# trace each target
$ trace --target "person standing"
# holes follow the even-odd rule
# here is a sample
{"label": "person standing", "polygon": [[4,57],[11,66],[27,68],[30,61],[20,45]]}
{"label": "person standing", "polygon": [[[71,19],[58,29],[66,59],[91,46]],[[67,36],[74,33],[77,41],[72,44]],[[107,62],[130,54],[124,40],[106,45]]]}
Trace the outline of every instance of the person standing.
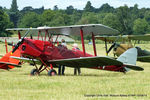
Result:
{"label": "person standing", "polygon": [[[74,70],[74,75],[77,75],[77,71],[79,76],[81,73],[80,67],[75,67]],[[74,42],[72,50],[76,50],[74,51],[81,50],[77,47],[79,46],[75,43]]]}
{"label": "person standing", "polygon": [[[58,75],[66,75],[64,74],[65,70],[65,66],[63,65],[59,65],[58,70]],[[61,46],[67,48],[67,45],[64,39],[62,39],[61,42]]]}

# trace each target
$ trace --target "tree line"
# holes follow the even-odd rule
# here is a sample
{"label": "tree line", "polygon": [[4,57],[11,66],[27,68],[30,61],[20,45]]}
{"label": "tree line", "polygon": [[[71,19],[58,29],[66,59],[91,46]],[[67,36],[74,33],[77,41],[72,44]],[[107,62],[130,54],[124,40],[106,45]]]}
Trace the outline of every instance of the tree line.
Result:
{"label": "tree line", "polygon": [[133,7],[129,7],[126,5],[115,8],[109,5],[108,3],[104,4],[98,8],[93,7],[90,1],[87,2],[83,10],[76,9],[72,6],[71,5],[67,7],[65,8],[67,9],[59,9],[57,5],[55,5],[53,9],[44,9],[44,7],[38,8],[33,8],[30,6],[25,7],[21,10],[18,10],[18,8],[16,0],[13,0],[10,9],[0,7],[0,36],[6,36],[5,33],[5,29],[8,28],[27,28],[31,27],[48,26],[63,26],[67,25],[84,24],[103,24],[110,27],[118,30],[121,34],[128,35],[134,34],[138,35],[143,34],[149,34],[150,32],[150,8],[141,8],[139,9],[137,4],[136,3]]}

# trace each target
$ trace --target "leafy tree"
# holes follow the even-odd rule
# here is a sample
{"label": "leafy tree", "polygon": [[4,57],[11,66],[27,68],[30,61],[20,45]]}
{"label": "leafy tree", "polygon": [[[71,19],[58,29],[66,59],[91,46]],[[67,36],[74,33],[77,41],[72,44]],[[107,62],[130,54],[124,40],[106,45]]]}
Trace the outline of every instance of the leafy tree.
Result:
{"label": "leafy tree", "polygon": [[146,11],[144,15],[145,20],[149,23],[150,26],[150,10],[148,11]]}
{"label": "leafy tree", "polygon": [[11,6],[10,11],[14,12],[18,11],[17,0],[13,0]]}
{"label": "leafy tree", "polygon": [[68,8],[67,6],[66,13],[70,15],[71,14],[73,14],[74,8],[74,7],[70,5]]}
{"label": "leafy tree", "polygon": [[97,19],[98,16],[94,13],[88,12],[83,14],[81,19],[79,20],[78,24],[94,24],[98,23],[98,17]]}
{"label": "leafy tree", "polygon": [[139,11],[137,3],[136,5],[135,3],[134,7],[130,7],[130,9],[132,16],[131,14],[132,18],[133,19],[137,19],[139,16]]}
{"label": "leafy tree", "polygon": [[[4,7],[5,8],[0,7],[5,13],[9,14],[10,18],[10,19],[14,24],[16,28],[18,24],[20,28],[21,27],[35,27],[43,25],[52,26],[70,25],[79,24],[95,24],[97,23],[106,25],[116,29],[120,31],[120,33],[125,34],[139,34],[138,32],[142,33],[143,34],[147,32],[148,33],[150,33],[150,8],[143,8],[139,9],[137,4],[136,3],[133,7],[129,7],[126,5],[116,8],[113,7],[108,4],[109,3],[104,4],[99,8],[97,8],[93,7],[90,1],[87,1],[87,3],[85,6],[84,10],[82,10],[74,9],[74,7],[70,5],[65,9],[58,9],[57,5],[54,6],[53,10],[48,9],[44,10],[44,7],[38,8],[33,8],[30,6],[25,7],[20,11],[18,10],[17,1],[18,0],[12,0],[11,10],[10,8],[10,10]],[[140,23],[139,19],[138,18],[142,19],[143,23],[145,23],[145,24],[140,26],[144,29],[142,29],[140,30],[136,28],[139,27],[136,23]],[[87,37],[86,37],[87,39],[89,38]]]}
{"label": "leafy tree", "polygon": [[116,15],[111,13],[109,13],[104,17],[103,22],[103,24],[115,29],[119,30],[120,28],[120,24],[118,19]]}
{"label": "leafy tree", "polygon": [[143,8],[139,9],[139,18],[143,19],[145,15],[146,10],[147,12],[146,8]]}
{"label": "leafy tree", "polygon": [[19,18],[20,15],[19,14],[18,6],[17,5],[17,1],[15,0],[13,0],[11,5],[10,12],[8,13],[10,17],[10,19],[13,23],[15,28],[16,26],[17,28],[17,25]]}
{"label": "leafy tree", "polygon": [[114,12],[115,9],[112,7],[107,3],[105,4],[103,4],[98,10],[98,12],[103,13],[110,13]]}
{"label": "leafy tree", "polygon": [[44,6],[43,6],[40,8],[33,9],[33,13],[34,12],[38,14],[42,14],[44,11]]}
{"label": "leafy tree", "polygon": [[97,16],[98,23],[103,24],[103,21],[105,17],[108,13],[99,13],[97,14],[98,18]]}
{"label": "leafy tree", "polygon": [[72,15],[70,15],[71,19],[70,25],[71,24],[77,24],[77,22],[81,19],[82,15],[82,13],[81,13],[76,10],[74,10]]}
{"label": "leafy tree", "polygon": [[84,9],[85,12],[92,12],[94,9],[94,7],[92,6],[90,1],[88,1]]}
{"label": "leafy tree", "polygon": [[32,6],[26,6],[28,7],[24,7],[20,12],[22,15],[23,17],[24,15],[25,14],[29,12],[32,12],[34,8],[30,7]]}
{"label": "leafy tree", "polygon": [[133,31],[134,29],[134,34],[145,34],[148,28],[148,24],[145,19],[141,19],[139,18],[134,21]]}
{"label": "leafy tree", "polygon": [[5,31],[6,28],[10,28],[13,27],[13,23],[11,22],[10,21],[9,17],[6,13],[1,10],[0,11],[0,36],[7,36],[7,35]]}
{"label": "leafy tree", "polygon": [[0,10],[2,10],[4,8],[0,6]]}
{"label": "leafy tree", "polygon": [[55,11],[57,11],[59,9],[57,5],[55,5],[53,9]]}
{"label": "leafy tree", "polygon": [[42,22],[42,24],[48,26],[50,25],[49,22],[50,24],[53,19],[56,13],[54,12],[56,11],[50,10],[45,10],[41,16],[42,20],[41,18]]}
{"label": "leafy tree", "polygon": [[126,4],[125,6],[124,6],[117,8],[117,11],[116,16],[117,16],[120,23],[120,26],[119,31],[124,34],[128,34],[128,35],[133,33],[132,26],[133,28],[133,23],[131,19],[132,17],[130,11],[130,10]]}
{"label": "leafy tree", "polygon": [[64,18],[61,16],[59,16],[57,17],[50,22],[46,22],[48,23],[48,26],[64,26],[65,25]]}
{"label": "leafy tree", "polygon": [[27,13],[26,13],[20,21],[19,27],[23,27],[27,28],[32,27],[38,27],[42,25],[41,22],[40,17],[37,13],[33,12],[29,12]]}

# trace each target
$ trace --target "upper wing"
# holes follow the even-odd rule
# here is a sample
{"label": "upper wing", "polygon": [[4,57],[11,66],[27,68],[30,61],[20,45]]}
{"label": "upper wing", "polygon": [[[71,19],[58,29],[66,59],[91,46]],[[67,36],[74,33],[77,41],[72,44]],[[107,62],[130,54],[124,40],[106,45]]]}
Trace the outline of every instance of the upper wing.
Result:
{"label": "upper wing", "polygon": [[109,27],[105,26],[101,24],[87,24],[85,25],[75,25],[67,26],[53,27],[42,27],[36,28],[39,30],[44,31],[42,30],[47,30],[51,33],[60,34],[60,33],[66,35],[80,35],[80,29],[84,30],[83,31],[83,34],[86,35],[90,35],[88,34],[94,33],[95,35],[106,34],[112,35],[113,34],[117,34],[120,32],[116,30]]}
{"label": "upper wing", "polygon": [[18,33],[18,31],[24,34],[27,32],[25,31],[32,30],[33,32],[36,31],[36,28],[9,28],[5,30],[8,31],[9,31],[13,33]]}
{"label": "upper wing", "polygon": [[124,36],[95,36],[96,39],[100,39],[100,40],[109,42],[113,42],[117,40],[117,42],[128,41],[129,40],[127,35],[122,35]]}
{"label": "upper wing", "polygon": [[150,34],[145,34],[147,35],[128,35],[128,38],[131,40],[139,40],[146,41],[150,41]]}
{"label": "upper wing", "polygon": [[32,33],[35,33],[36,30],[36,32],[40,31],[42,32],[44,31],[45,33],[45,30],[48,30],[48,32],[55,35],[55,34],[70,35],[80,35],[80,29],[84,30],[83,31],[84,36],[85,35],[90,35],[88,34],[94,33],[95,35],[106,34],[112,35],[113,34],[117,34],[120,32],[116,30],[109,27],[105,26],[101,24],[87,24],[85,25],[75,25],[67,26],[51,27],[46,27],[30,28],[20,28],[8,29],[5,30],[15,32],[17,31],[20,31],[24,33],[28,30],[31,30]]}
{"label": "upper wing", "polygon": [[123,63],[114,59],[110,58],[111,57],[107,57],[103,56],[105,57],[101,56],[102,57],[98,56],[96,57],[86,57],[76,58],[66,59],[54,60],[50,60],[47,62],[51,63],[63,65],[71,67],[86,67],[84,68],[93,67],[100,66],[115,65],[123,65]]}
{"label": "upper wing", "polygon": [[130,35],[116,36],[95,36],[96,39],[99,39],[104,41],[113,42],[117,39],[118,42],[126,41],[131,40],[139,40],[146,41],[150,41],[150,35],[148,34],[146,35]]}

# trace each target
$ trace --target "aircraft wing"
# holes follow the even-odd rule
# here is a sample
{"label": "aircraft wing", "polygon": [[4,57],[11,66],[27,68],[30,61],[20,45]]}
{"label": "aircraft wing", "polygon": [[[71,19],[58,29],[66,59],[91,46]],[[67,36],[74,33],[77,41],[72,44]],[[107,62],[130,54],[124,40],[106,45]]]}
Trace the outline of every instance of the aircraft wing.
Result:
{"label": "aircraft wing", "polygon": [[141,56],[137,57],[137,60],[143,62],[150,62],[150,56]]}
{"label": "aircraft wing", "polygon": [[[83,57],[77,58],[65,59],[53,60],[49,60],[48,63],[63,65],[70,67],[86,67],[84,68],[99,66],[115,65],[123,65],[123,63],[114,59],[109,57],[101,56],[102,57],[96,56],[98,57]],[[11,56],[11,58],[18,59],[18,60],[30,63],[34,64],[33,63],[33,61],[32,60],[28,58],[18,57]],[[36,59],[32,59],[34,60],[36,64],[41,64],[41,61]]]}
{"label": "aircraft wing", "polygon": [[7,62],[0,62],[0,64],[12,65],[13,66],[18,67],[22,67],[19,65]]}
{"label": "aircraft wing", "polygon": [[150,41],[150,34],[145,34],[147,35],[128,35],[128,38],[131,40],[139,40],[146,41]]}
{"label": "aircraft wing", "polygon": [[113,59],[109,57],[103,56],[105,57],[101,56],[97,56],[95,57],[82,57],[78,58],[64,59],[54,60],[50,60],[47,62],[51,63],[63,65],[71,67],[83,67],[87,68],[91,67],[100,66],[115,65],[123,65],[123,63],[114,59]]}
{"label": "aircraft wing", "polygon": [[121,36],[95,36],[95,38],[100,40],[109,42],[113,42],[117,40],[118,42],[127,41],[129,40],[127,36],[125,35]]}
{"label": "aircraft wing", "polygon": [[[64,65],[70,67],[77,67],[88,68],[97,66],[101,66],[116,65],[123,65],[123,63],[119,61],[109,57],[103,56],[98,56],[94,57],[85,57],[77,58],[65,59],[53,60],[49,60],[48,62],[53,64]],[[144,70],[144,69],[138,66],[129,64],[124,64],[127,68],[138,71],[140,71]],[[31,59],[22,57],[17,57],[11,56],[11,58],[17,59],[21,61],[27,62],[33,64],[33,61]],[[41,64],[41,61],[36,59],[33,59],[36,64]],[[16,66],[16,65],[9,63],[9,65],[11,65]]]}
{"label": "aircraft wing", "polygon": [[53,27],[40,27],[36,29],[43,31],[44,30],[45,32],[46,28],[50,33],[61,34],[59,33],[66,35],[80,35],[80,29],[84,30],[83,31],[83,34],[86,35],[90,35],[88,34],[94,33],[96,35],[104,34],[108,34],[110,35],[114,34],[114,35],[119,33],[120,32],[116,30],[109,27],[105,26],[101,24],[87,24],[83,25],[75,25],[67,26]]}
{"label": "aircraft wing", "polygon": [[55,34],[70,35],[70,36],[73,35],[80,35],[80,29],[84,30],[83,31],[84,36],[85,35],[90,35],[88,34],[94,33],[94,35],[99,35],[104,34],[111,35],[115,35],[119,34],[119,31],[118,31],[107,26],[105,26],[101,24],[86,24],[84,25],[75,25],[67,26],[51,27],[46,27],[30,28],[20,28],[6,29],[7,31],[16,32],[18,31],[23,32],[25,33],[28,29],[29,30],[33,33],[37,32],[36,33],[39,31],[44,32],[46,31],[44,30],[48,30],[48,32],[55,35]]}
{"label": "aircraft wing", "polygon": [[36,31],[36,28],[9,28],[5,30],[8,31],[9,31],[13,33],[18,34],[18,31],[24,34],[27,32],[25,31],[32,30],[32,32]]}
{"label": "aircraft wing", "polygon": [[100,40],[109,42],[113,42],[117,40],[119,42],[131,40],[139,40],[146,41],[150,41],[150,34],[146,34],[148,35],[129,35],[115,36],[95,36],[96,39],[100,39]]}
{"label": "aircraft wing", "polygon": [[41,64],[40,60],[34,59],[33,60],[31,59],[22,57],[18,57],[12,56],[10,57],[24,62],[29,62],[27,63],[33,64],[33,61],[37,64]]}

